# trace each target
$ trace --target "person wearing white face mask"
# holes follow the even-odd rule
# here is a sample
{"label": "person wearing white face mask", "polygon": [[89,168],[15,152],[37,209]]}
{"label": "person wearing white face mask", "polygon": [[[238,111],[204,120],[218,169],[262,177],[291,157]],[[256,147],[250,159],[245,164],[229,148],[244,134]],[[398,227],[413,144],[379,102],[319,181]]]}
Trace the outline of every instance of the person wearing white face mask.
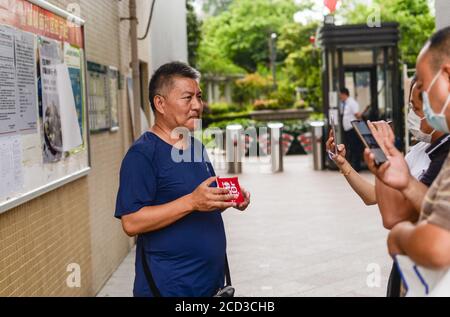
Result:
{"label": "person wearing white face mask", "polygon": [[[437,131],[433,131],[423,119],[418,116],[423,116],[422,105],[419,92],[416,87],[414,78],[411,85],[410,98],[410,112],[408,116],[408,128],[411,133],[416,136],[416,140],[420,142],[413,146],[405,157],[407,163],[413,176],[418,179],[423,177],[431,182],[425,182],[429,186],[439,171],[444,159],[441,157],[446,157],[450,143],[442,142],[449,140],[442,138],[443,133]],[[326,145],[332,159],[337,165],[349,184],[360,197],[366,205],[373,205],[377,204],[375,186],[364,178],[357,172],[352,167],[345,157],[346,147],[342,144],[338,145],[338,155],[331,155],[334,151],[335,144],[333,135],[330,130],[330,135]],[[389,228],[399,221],[397,216],[392,217],[388,214],[383,221],[384,225]],[[427,152],[431,152],[440,155],[433,155],[433,159],[430,160]],[[428,170],[430,166],[434,167],[431,172]],[[441,149],[445,152],[442,156]]]}
{"label": "person wearing white face mask", "polygon": [[[408,117],[408,129],[418,142],[411,150],[406,158],[412,176],[413,176],[429,187],[437,176],[448,154],[450,144],[448,135],[431,127],[426,120],[423,110],[423,106],[421,94],[417,87],[416,79],[414,76],[411,87]],[[423,168],[420,163],[415,164],[414,160],[418,160],[428,167]],[[423,152],[426,155],[428,163],[423,159]]]}
{"label": "person wearing white face mask", "polygon": [[[388,157],[388,162],[377,168],[374,163],[374,157],[369,152],[365,152],[365,158],[372,172],[377,176],[377,180],[401,192],[405,198],[413,205],[415,209],[420,209],[421,213],[418,221],[403,221],[393,227],[388,238],[388,248],[391,255],[403,254],[407,256],[418,265],[434,269],[445,269],[450,267],[450,158],[446,160],[438,176],[430,188],[413,178],[403,157],[390,141],[388,133],[384,133],[385,129],[372,126],[372,130],[384,144]],[[422,92],[424,113],[429,126],[444,133],[449,133],[450,112],[448,108],[450,100],[450,26],[435,33],[420,53],[417,62],[417,88]]]}
{"label": "person wearing white face mask", "polygon": [[[420,98],[416,96],[418,94],[416,77],[414,77],[411,86],[411,92],[407,118],[408,126],[409,130],[414,137],[418,142],[432,143],[432,137],[436,132],[437,130],[430,127],[426,120],[426,118],[423,114],[423,103],[421,99],[420,100],[421,107],[416,106],[412,98],[414,95],[416,98]],[[423,132],[425,131],[431,131],[429,132]]]}
{"label": "person wearing white face mask", "polygon": [[[414,78],[411,84],[411,88],[408,117],[408,128],[411,133],[419,143],[413,146],[405,158],[412,176],[429,188],[438,175],[450,149],[450,138],[448,135],[436,130],[429,126],[424,116],[420,92],[417,88],[416,78]],[[393,189],[377,179],[375,187],[378,200],[378,205],[383,218],[384,226],[388,229],[392,229],[395,225],[404,221],[417,221],[420,214],[420,209],[416,209],[398,190]],[[400,275],[394,265],[389,279],[388,290],[388,296],[393,297],[400,295]],[[377,126],[378,122],[373,124]]]}
{"label": "person wearing white face mask", "polygon": [[[424,117],[420,92],[417,88],[415,77],[411,84],[408,119],[408,129],[416,138],[420,142],[413,146],[405,157],[405,159],[412,175],[427,186],[430,186],[433,181],[437,176],[450,148],[449,137],[443,133],[432,129],[423,118]],[[368,205],[378,204],[382,218],[384,227],[390,229],[398,223],[407,220],[417,220],[421,210],[416,210],[403,196],[400,192],[389,187],[378,181],[376,182],[375,186],[355,171],[345,159],[345,149],[344,145],[338,145],[339,150],[338,155],[332,158],[340,169],[348,182],[355,191],[363,200]],[[387,293],[388,297],[398,297],[400,293],[400,276],[394,266],[389,279],[388,289]],[[328,150],[333,154],[334,144],[334,140],[331,135],[327,145]],[[377,126],[385,124],[390,131],[390,127],[384,122],[376,122],[372,124]]]}

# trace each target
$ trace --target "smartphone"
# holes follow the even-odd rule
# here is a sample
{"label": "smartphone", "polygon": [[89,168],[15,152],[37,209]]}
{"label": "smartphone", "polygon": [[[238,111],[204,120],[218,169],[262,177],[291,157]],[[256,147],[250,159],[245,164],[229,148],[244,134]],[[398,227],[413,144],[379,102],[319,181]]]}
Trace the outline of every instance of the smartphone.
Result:
{"label": "smartphone", "polygon": [[378,166],[386,162],[387,158],[385,154],[373,136],[366,122],[364,121],[356,120],[351,122],[351,123],[364,145],[374,154],[375,158],[375,164]]}
{"label": "smartphone", "polygon": [[333,154],[336,156],[338,155],[337,144],[337,138],[335,129],[335,125],[334,116],[332,115],[330,115],[329,123],[331,127],[333,133],[334,143],[335,143],[334,152]]}

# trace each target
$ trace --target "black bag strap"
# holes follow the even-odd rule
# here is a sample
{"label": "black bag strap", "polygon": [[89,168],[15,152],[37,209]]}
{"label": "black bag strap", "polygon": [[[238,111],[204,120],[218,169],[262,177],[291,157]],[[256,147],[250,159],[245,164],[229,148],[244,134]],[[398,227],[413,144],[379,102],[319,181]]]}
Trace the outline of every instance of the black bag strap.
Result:
{"label": "black bag strap", "polygon": [[145,255],[143,239],[141,237],[141,248],[140,246],[141,252],[141,259],[145,276],[146,276],[147,281],[151,291],[154,297],[162,297],[160,292],[155,283],[152,275]]}
{"label": "black bag strap", "polygon": [[[151,272],[145,255],[144,248],[143,240],[141,240],[141,259],[145,276],[151,291],[154,297],[162,297],[160,292],[156,285]],[[224,286],[230,286],[232,285],[230,272],[227,255],[225,255],[225,271],[226,285]]]}
{"label": "black bag strap", "polygon": [[224,286],[232,286],[230,271],[227,255],[225,253],[225,271],[226,285]]}

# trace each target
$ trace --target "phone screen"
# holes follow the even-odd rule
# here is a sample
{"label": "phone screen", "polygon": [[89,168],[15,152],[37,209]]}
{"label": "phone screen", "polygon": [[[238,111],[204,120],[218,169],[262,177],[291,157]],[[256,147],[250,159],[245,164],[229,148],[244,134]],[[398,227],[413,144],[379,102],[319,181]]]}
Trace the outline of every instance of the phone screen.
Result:
{"label": "phone screen", "polygon": [[387,159],[384,153],[374,137],[373,136],[366,122],[357,120],[352,122],[353,127],[354,127],[365,146],[370,149],[375,156],[375,164],[380,165],[387,161]]}

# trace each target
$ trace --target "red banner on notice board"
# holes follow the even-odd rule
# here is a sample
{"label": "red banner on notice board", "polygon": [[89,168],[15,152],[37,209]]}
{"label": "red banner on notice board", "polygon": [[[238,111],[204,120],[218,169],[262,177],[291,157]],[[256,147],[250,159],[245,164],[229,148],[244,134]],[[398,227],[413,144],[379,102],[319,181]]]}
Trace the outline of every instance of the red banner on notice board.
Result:
{"label": "red banner on notice board", "polygon": [[83,38],[82,27],[72,22],[65,18],[51,12],[25,0],[0,0],[0,24],[10,25],[19,29],[56,40],[66,42],[78,47],[83,48]]}

